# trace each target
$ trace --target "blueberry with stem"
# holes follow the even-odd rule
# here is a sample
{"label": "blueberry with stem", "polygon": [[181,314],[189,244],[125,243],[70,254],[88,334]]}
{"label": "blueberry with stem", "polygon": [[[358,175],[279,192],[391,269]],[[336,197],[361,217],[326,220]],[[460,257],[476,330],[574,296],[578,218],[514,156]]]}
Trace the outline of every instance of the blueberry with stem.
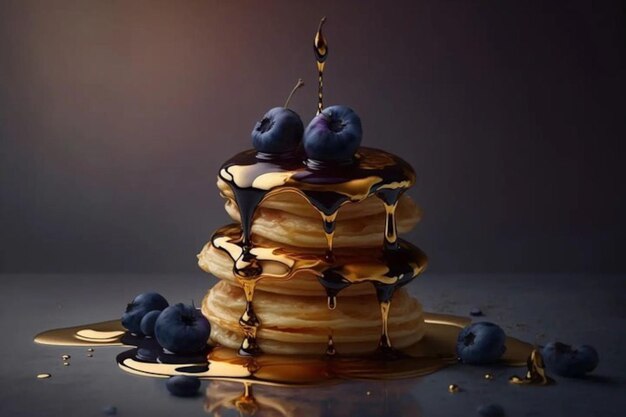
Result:
{"label": "blueberry with stem", "polygon": [[299,115],[288,107],[290,100],[297,89],[304,85],[303,81],[300,78],[297,83],[289,95],[283,107],[277,107],[273,108],[266,113],[260,121],[256,123],[252,131],[252,139],[254,148],[260,153],[269,154],[281,154],[295,151],[300,145],[304,129],[302,121]]}

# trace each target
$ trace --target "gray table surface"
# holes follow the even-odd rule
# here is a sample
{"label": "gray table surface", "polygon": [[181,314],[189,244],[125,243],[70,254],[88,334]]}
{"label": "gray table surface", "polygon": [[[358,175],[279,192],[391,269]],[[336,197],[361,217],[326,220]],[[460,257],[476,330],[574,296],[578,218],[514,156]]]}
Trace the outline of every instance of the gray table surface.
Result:
{"label": "gray table surface", "polygon": [[[409,286],[428,311],[466,315],[472,306],[482,307],[486,319],[498,323],[511,335],[538,344],[556,340],[577,344],[586,343],[594,345],[600,353],[601,361],[593,376],[583,379],[556,378],[557,384],[548,387],[514,386],[507,383],[508,376],[524,370],[498,367],[455,366],[419,379],[390,382],[348,382],[334,387],[302,389],[264,388],[256,391],[256,396],[284,412],[270,415],[324,416],[473,416],[478,405],[494,402],[501,404],[509,416],[626,416],[626,276],[492,274],[488,275],[437,275],[427,273]],[[190,399],[175,398],[167,394],[162,380],[126,374],[116,366],[115,357],[122,347],[99,347],[89,359],[85,349],[37,345],[31,340],[35,334],[47,329],[107,320],[118,317],[126,302],[137,293],[148,290],[158,290],[172,302],[199,302],[214,280],[200,273],[185,275],[0,275],[0,327],[4,341],[0,346],[0,416],[100,416],[104,406],[115,405],[118,416],[207,415],[206,409],[217,405],[222,398],[236,398],[240,384],[203,382],[203,396]],[[63,353],[72,355],[71,366],[64,367],[60,358]],[[454,382],[463,390],[451,395],[446,388]],[[50,372],[54,377],[44,380],[36,380],[36,374]],[[235,409],[222,409],[221,416],[238,416]],[[489,382],[482,377],[487,370],[496,378]]]}

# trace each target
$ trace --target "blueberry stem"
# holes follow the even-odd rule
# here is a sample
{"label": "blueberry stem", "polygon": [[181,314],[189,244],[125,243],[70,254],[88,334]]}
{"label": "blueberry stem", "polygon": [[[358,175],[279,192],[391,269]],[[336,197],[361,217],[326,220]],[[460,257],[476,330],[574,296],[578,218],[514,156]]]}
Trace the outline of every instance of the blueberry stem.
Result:
{"label": "blueberry stem", "polygon": [[285,103],[284,108],[288,108],[288,105],[292,97],[298,88],[299,88],[304,85],[304,83],[302,79],[298,79],[297,84],[296,84],[287,98],[286,102]]}

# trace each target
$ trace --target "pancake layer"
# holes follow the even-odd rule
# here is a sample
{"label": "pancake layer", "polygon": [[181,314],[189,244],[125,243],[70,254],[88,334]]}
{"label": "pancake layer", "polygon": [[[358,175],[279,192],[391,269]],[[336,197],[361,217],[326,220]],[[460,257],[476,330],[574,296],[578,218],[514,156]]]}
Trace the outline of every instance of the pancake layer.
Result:
{"label": "pancake layer", "polygon": [[[373,293],[356,296],[339,296],[335,310],[328,310],[326,296],[301,296],[262,292],[259,287],[254,294],[254,308],[261,322],[257,336],[257,341],[263,352],[277,354],[322,354],[326,351],[329,333],[332,335],[337,352],[344,354],[354,354],[370,352],[376,348],[381,334],[381,321],[378,301]],[[239,347],[243,338],[243,332],[239,325],[239,319],[245,308],[245,299],[242,289],[223,280],[211,289],[202,303],[202,311],[212,324],[211,338],[213,342],[234,349]],[[424,333],[424,322],[420,304],[401,287],[394,295],[389,318],[389,334],[395,347],[400,349],[411,345],[420,340]],[[372,287],[369,285],[354,285],[353,287]]]}
{"label": "pancake layer", "polygon": [[[321,215],[301,196],[291,191],[271,196],[263,201],[257,209],[252,228],[252,234],[278,243],[305,248],[326,248],[327,242],[323,231]],[[385,220],[385,210],[381,200],[373,195],[358,203],[348,203],[341,207],[337,215],[333,247],[382,247]],[[396,212],[397,231],[401,234],[412,230],[421,218],[421,210],[409,196],[403,195],[399,200]],[[239,211],[232,192],[225,182],[218,180],[218,187],[222,196],[226,199],[225,208],[230,217],[237,222],[241,222]]]}

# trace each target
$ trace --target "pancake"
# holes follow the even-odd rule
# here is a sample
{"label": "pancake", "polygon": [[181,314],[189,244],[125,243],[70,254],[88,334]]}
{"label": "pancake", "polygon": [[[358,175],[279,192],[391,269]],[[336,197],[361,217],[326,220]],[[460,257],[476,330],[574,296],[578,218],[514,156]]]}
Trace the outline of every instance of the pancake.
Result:
{"label": "pancake", "polygon": [[[260,206],[271,209],[279,210],[299,216],[319,219],[320,215],[309,203],[306,199],[294,192],[285,192],[273,195],[262,202]],[[376,196],[371,196],[358,203],[349,203],[343,206],[340,211],[338,217],[341,219],[348,219],[369,216],[379,214],[384,216],[384,208],[380,200]],[[229,185],[218,177],[217,185],[221,196],[227,200],[227,212],[228,210],[228,205],[234,205],[234,195]],[[403,195],[400,200],[407,199],[411,199],[407,195]]]}
{"label": "pancake", "polygon": [[[317,275],[311,271],[300,271],[293,279],[285,280],[280,280],[268,278],[264,278],[260,280],[257,286],[258,290],[280,294],[306,296],[326,296],[325,289],[320,285]],[[198,265],[205,271],[220,279],[236,284],[237,280],[233,271],[233,261],[226,253],[214,247],[208,242],[198,256]],[[374,294],[374,288],[370,285],[352,285],[342,291],[342,295],[361,295]]]}
{"label": "pancake", "polygon": [[[339,296],[335,310],[328,310],[326,296],[305,296],[285,295],[261,291],[259,286],[254,295],[254,308],[261,322],[257,335],[257,341],[263,352],[275,354],[322,354],[326,351],[329,333],[332,331],[335,347],[339,353],[352,354],[371,352],[376,348],[381,334],[381,319],[378,301],[374,294],[365,294],[358,296]],[[245,299],[242,289],[225,281],[221,281],[209,291],[202,304],[202,311],[212,324],[211,338],[213,342],[232,349],[238,349],[244,335],[239,325],[239,319],[245,308]],[[410,346],[420,340],[424,333],[424,322],[420,304],[401,287],[395,292],[389,316],[389,334],[394,346],[399,349]]]}
{"label": "pancake", "polygon": [[[328,245],[323,231],[321,215],[304,199],[293,191],[272,196],[263,202],[257,209],[251,231],[253,236],[256,235],[286,245],[304,248],[324,248]],[[358,203],[348,203],[341,208],[337,216],[333,243],[333,247],[378,247],[382,245],[385,222],[385,213],[384,206],[377,197],[371,196]],[[411,198],[405,195],[400,198],[396,211],[397,230],[399,234],[410,232],[421,219],[421,211]],[[225,210],[234,221],[240,222],[239,211],[228,185],[222,182],[224,189],[220,188],[221,193],[226,197]]]}

